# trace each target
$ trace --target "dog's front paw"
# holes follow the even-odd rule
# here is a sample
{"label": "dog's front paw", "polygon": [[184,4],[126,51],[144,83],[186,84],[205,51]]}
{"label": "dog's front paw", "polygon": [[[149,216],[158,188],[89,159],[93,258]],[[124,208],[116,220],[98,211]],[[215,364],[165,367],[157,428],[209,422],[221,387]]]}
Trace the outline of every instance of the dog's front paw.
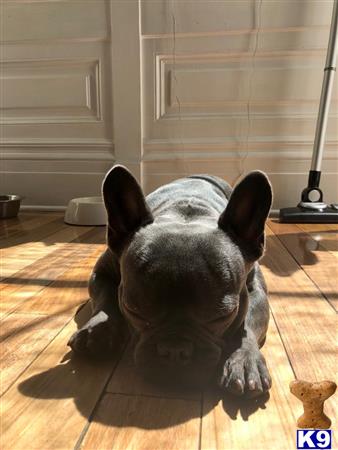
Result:
{"label": "dog's front paw", "polygon": [[271,378],[264,358],[260,351],[255,349],[248,350],[248,349],[239,348],[227,359],[224,365],[223,370],[218,380],[221,387],[229,392],[236,395],[250,397],[256,397],[268,391],[271,386]]}
{"label": "dog's front paw", "polygon": [[99,313],[94,316],[80,329],[75,332],[69,340],[67,344],[76,353],[92,356],[102,356],[109,353],[109,351],[116,347],[121,338],[118,327],[114,325],[108,315],[101,310]]}

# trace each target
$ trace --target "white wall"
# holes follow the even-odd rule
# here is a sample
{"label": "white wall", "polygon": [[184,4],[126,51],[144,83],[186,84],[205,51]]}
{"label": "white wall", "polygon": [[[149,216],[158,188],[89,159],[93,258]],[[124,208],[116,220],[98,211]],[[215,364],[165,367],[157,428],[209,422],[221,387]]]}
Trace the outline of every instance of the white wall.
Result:
{"label": "white wall", "polygon": [[[65,206],[71,197],[97,194],[105,171],[116,161],[127,165],[142,181],[147,192],[167,181],[190,173],[207,172],[217,174],[233,182],[243,172],[258,168],[268,173],[275,187],[275,207],[297,203],[301,189],[305,186],[310,163],[332,7],[332,0],[197,0],[117,0],[12,0],[0,2],[1,26],[0,38],[1,116],[1,191],[25,196],[25,205]],[[337,199],[338,90],[334,89],[323,166],[322,186],[329,202]]]}
{"label": "white wall", "polygon": [[23,194],[26,205],[63,206],[71,197],[96,194],[99,190],[103,174],[114,162],[114,144],[113,140],[111,42],[109,3],[105,0],[85,1],[36,1],[32,0],[22,1],[0,1],[1,27],[0,67],[1,85],[1,192]]}
{"label": "white wall", "polygon": [[[296,205],[302,188],[306,185],[312,150],[333,1],[317,0],[200,1],[142,1],[142,31],[144,99],[144,149],[143,166],[144,182],[147,190],[180,175],[197,172],[210,172],[224,177],[232,182],[243,172],[258,168],[267,172],[273,182],[275,193],[274,207]],[[322,183],[327,200],[337,200],[337,143],[338,92],[336,79],[328,129]]]}

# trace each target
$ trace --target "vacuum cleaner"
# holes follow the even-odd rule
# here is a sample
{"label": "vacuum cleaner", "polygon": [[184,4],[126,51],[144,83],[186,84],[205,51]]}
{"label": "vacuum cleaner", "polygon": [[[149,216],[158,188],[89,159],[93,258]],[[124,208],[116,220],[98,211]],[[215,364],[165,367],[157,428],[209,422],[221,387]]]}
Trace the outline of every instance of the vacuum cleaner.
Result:
{"label": "vacuum cleaner", "polygon": [[280,222],[287,223],[338,223],[338,204],[327,205],[323,200],[323,193],[319,186],[321,174],[321,166],[323,154],[330,102],[332,92],[334,75],[336,69],[337,45],[338,0],[334,0],[329,41],[324,72],[320,102],[318,115],[316,129],[311,167],[308,178],[308,186],[302,191],[301,200],[297,207],[285,208],[280,209],[279,216]]}

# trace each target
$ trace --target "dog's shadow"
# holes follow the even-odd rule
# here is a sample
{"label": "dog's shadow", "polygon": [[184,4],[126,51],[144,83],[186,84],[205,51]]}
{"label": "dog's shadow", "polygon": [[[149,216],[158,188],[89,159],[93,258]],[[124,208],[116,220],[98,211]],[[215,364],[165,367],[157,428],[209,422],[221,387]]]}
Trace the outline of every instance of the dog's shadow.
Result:
{"label": "dog's shadow", "polygon": [[[109,426],[120,427],[126,427],[130,426],[145,429],[162,429],[184,423],[194,418],[200,418],[206,415],[218,405],[223,407],[224,412],[234,421],[240,413],[243,420],[247,420],[260,408],[264,408],[269,395],[256,399],[246,400],[227,395],[216,389],[209,389],[204,392],[195,391],[179,391],[183,394],[176,395],[166,389],[162,393],[156,390],[156,395],[144,395],[120,393],[118,391],[101,396],[102,391],[114,371],[114,365],[109,360],[88,360],[78,356],[69,351],[63,357],[58,365],[27,379],[20,383],[18,389],[25,396],[41,399],[72,399],[81,415],[94,422],[99,422]],[[88,312],[86,307],[80,310],[75,318],[79,328],[85,322]]]}

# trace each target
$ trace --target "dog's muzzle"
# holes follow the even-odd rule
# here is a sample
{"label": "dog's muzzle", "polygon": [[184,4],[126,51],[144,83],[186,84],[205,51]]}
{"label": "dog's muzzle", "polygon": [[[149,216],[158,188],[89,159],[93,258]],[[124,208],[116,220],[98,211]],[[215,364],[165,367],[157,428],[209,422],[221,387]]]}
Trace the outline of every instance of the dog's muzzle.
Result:
{"label": "dog's muzzle", "polygon": [[164,365],[173,366],[185,366],[190,364],[192,360],[194,353],[194,343],[190,340],[185,339],[169,338],[161,339],[157,342],[156,346],[157,354],[161,361]]}
{"label": "dog's muzzle", "polygon": [[208,381],[216,371],[222,352],[221,345],[196,330],[160,330],[154,333],[140,335],[135,347],[134,353],[134,357],[136,365],[144,376],[152,381],[170,383],[182,383],[192,385],[201,385]]}

